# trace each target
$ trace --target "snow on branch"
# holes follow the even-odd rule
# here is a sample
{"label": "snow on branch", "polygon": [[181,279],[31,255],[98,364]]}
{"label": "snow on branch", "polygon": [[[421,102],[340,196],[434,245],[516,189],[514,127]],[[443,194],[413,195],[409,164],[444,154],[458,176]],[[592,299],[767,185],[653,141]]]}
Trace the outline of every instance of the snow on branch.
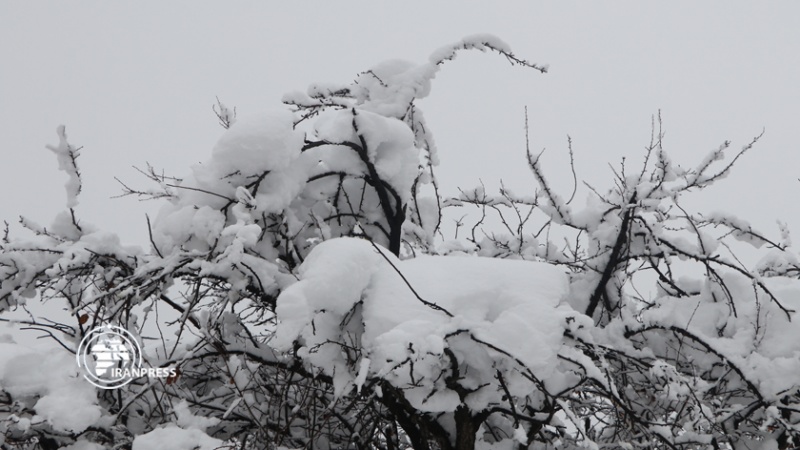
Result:
{"label": "snow on branch", "polygon": [[224,128],[228,129],[236,122],[237,112],[235,106],[232,110],[220,101],[218,97],[216,99],[217,103],[211,107],[218,120],[220,125]]}
{"label": "snow on branch", "polygon": [[67,173],[69,179],[65,185],[67,196],[67,207],[71,209],[78,205],[78,197],[82,188],[81,175],[77,163],[77,159],[80,155],[81,147],[76,148],[67,142],[66,128],[63,124],[57,128],[57,132],[59,139],[59,144],[55,146],[47,144],[46,148],[52,151],[56,155],[58,163],[59,169]]}
{"label": "snow on branch", "polygon": [[548,70],[548,66],[534,63],[528,61],[517,57],[511,50],[509,45],[495,36],[488,34],[478,34],[464,37],[462,40],[450,45],[442,47],[430,55],[429,59],[432,64],[440,65],[447,61],[455,59],[457,55],[458,51],[475,49],[484,52],[488,50],[494,51],[504,56],[513,64],[519,65],[537,70],[545,74]]}
{"label": "snow on branch", "polygon": [[756,144],[764,134],[764,130],[753,138],[748,144],[744,145],[724,167],[716,172],[708,173],[714,162],[724,160],[725,152],[730,146],[732,142],[726,141],[718,148],[708,153],[695,169],[690,171],[686,175],[686,184],[685,189],[708,186],[721,179],[725,178],[730,172],[733,166],[738,160],[742,156]]}
{"label": "snow on branch", "polygon": [[[68,208],[45,226],[21,217],[25,237],[10,236],[6,223],[0,250],[0,321],[54,340],[59,349],[47,354],[24,349],[0,334],[0,440],[7,448],[200,448],[302,448],[370,450],[423,450],[633,448],[701,449],[790,448],[800,442],[800,320],[800,261],[791,250],[788,226],[780,223],[775,239],[730,214],[688,210],[683,200],[724,177],[760,135],[724,163],[727,142],[689,170],[673,163],[665,148],[660,114],[655,118],[641,167],[613,166],[605,189],[578,183],[572,137],[567,137],[569,191],[563,198],[531,150],[526,119],[524,152],[536,186],[516,194],[502,182],[494,195],[483,184],[443,199],[433,169],[439,162],[435,142],[416,101],[430,95],[431,82],[443,63],[462,50],[494,51],[513,63],[545,72],[546,67],[520,59],[498,38],[480,34],[442,48],[421,64],[392,60],[368,68],[349,83],[316,83],[303,92],[286,95],[281,110],[241,116],[218,100],[212,108],[224,131],[206,159],[174,178],[148,165],[140,171],[155,187],[140,190],[122,182],[123,195],[158,201],[159,212],[140,221],[147,228],[149,249],[123,245],[117,236],[77,222],[74,209],[82,184],[77,162],[80,150],[69,144],[63,126],[58,128],[59,144],[51,147],[67,177]],[[142,342],[148,366],[176,369],[168,379],[137,378],[115,392],[97,392],[61,360],[74,359],[75,344],[97,325],[117,323]],[[750,243],[761,259],[753,268],[734,254],[736,239]],[[44,318],[28,313],[26,305],[48,302]],[[445,239],[439,225],[453,218],[454,238]],[[17,321],[6,310],[26,315]]]}

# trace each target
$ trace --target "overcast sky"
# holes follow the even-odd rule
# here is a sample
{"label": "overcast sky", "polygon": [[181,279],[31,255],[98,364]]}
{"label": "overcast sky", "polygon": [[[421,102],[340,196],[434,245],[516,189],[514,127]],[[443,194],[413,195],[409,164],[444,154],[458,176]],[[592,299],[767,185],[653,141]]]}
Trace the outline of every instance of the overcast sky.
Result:
{"label": "overcast sky", "polygon": [[190,165],[206,159],[222,131],[210,109],[216,96],[243,114],[279,107],[280,95],[318,81],[345,82],[382,60],[399,58],[422,62],[434,49],[474,33],[492,33],[509,43],[520,57],[551,66],[548,75],[512,66],[496,54],[464,53],[444,67],[434,83],[431,97],[422,104],[441,150],[440,177],[446,193],[475,184],[479,178],[494,187],[501,177],[518,191],[533,191],[536,185],[525,169],[523,111],[528,106],[533,149],[548,148],[543,160],[557,186],[569,192],[565,135],[573,136],[578,174],[602,189],[611,184],[610,164],[627,155],[631,165],[640,160],[650,135],[651,116],[661,110],[667,135],[666,146],[675,161],[691,166],[726,139],[737,149],[765,129],[765,136],[727,180],[696,200],[701,207],[733,211],[775,235],[774,219],[781,218],[800,230],[800,212],[793,200],[800,189],[796,130],[800,129],[800,2],[771,2],[645,2],[356,2],[23,2],[0,0],[0,134],[3,158],[0,167],[0,218],[14,220],[20,213],[46,225],[65,203],[64,175],[44,145],[57,143],[56,126],[65,123],[71,143],[85,147],[80,160],[85,190],[77,212],[83,220],[118,232],[129,242],[146,244],[144,212],[155,207],[129,199],[109,200],[120,191],[113,177],[144,186],[144,180],[130,167],[148,162],[173,174],[185,175]]}

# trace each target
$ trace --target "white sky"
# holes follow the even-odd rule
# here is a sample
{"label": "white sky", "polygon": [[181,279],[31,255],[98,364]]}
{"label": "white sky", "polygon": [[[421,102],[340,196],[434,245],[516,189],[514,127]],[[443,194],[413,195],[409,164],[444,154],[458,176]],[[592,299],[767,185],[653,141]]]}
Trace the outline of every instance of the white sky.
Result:
{"label": "white sky", "polygon": [[2,160],[0,167],[0,219],[14,220],[21,213],[46,226],[64,204],[64,175],[44,145],[57,142],[55,126],[65,123],[72,144],[85,146],[80,161],[84,176],[84,193],[77,213],[83,220],[120,233],[129,242],[146,245],[144,212],[155,207],[132,199],[108,199],[120,192],[113,176],[143,187],[144,181],[130,166],[149,163],[183,176],[191,164],[206,159],[222,131],[210,109],[216,96],[243,114],[276,107],[283,92],[305,88],[310,82],[345,82],[382,60],[400,58],[422,62],[434,49],[473,33],[493,33],[509,43],[520,57],[551,66],[548,75],[512,66],[499,56],[466,52],[444,67],[423,107],[441,150],[439,173],[446,192],[474,185],[480,177],[491,187],[501,178],[521,193],[536,188],[524,164],[523,107],[529,106],[532,149],[548,148],[543,161],[556,185],[567,195],[571,184],[567,171],[566,133],[573,137],[579,176],[604,189],[612,180],[606,162],[616,163],[626,154],[633,168],[649,139],[651,116],[661,109],[665,124],[667,147],[674,161],[692,165],[728,138],[736,150],[765,128],[765,137],[726,181],[697,199],[700,206],[734,212],[775,236],[774,219],[781,218],[800,230],[800,213],[791,200],[800,188],[796,131],[800,122],[800,2],[709,2],[527,2],[335,2],[19,2],[0,0],[0,132]]}

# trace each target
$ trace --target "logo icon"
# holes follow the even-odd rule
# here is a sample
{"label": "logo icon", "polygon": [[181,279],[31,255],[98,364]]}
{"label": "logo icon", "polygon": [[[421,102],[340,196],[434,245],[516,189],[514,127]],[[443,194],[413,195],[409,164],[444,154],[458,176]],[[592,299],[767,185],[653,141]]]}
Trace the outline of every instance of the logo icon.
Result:
{"label": "logo icon", "polygon": [[129,383],[140,371],[142,364],[142,353],[138,343],[130,332],[119,326],[105,325],[92,330],[82,339],[76,354],[76,359],[79,367],[83,370],[85,378],[94,385],[103,389],[113,389],[121,387]]}
{"label": "logo icon", "polygon": [[150,367],[142,367],[143,360],[141,348],[133,335],[122,327],[110,325],[104,325],[90,331],[81,341],[76,354],[77,363],[87,381],[102,389],[115,389],[124,386],[139,377],[154,377],[167,379],[167,384],[174,383],[180,373],[176,367],[169,368],[163,367],[154,368]]}

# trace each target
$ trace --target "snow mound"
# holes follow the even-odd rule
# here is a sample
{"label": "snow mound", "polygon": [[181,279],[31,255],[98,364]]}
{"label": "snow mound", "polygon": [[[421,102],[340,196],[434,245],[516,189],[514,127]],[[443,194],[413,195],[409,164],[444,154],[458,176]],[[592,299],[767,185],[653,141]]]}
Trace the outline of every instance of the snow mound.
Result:
{"label": "snow mound", "polygon": [[223,441],[211,437],[199,430],[195,429],[183,429],[173,425],[169,425],[163,428],[158,428],[148,433],[137,436],[133,441],[132,450],[150,450],[154,449],[165,450],[214,450],[222,447]]}
{"label": "snow mound", "polygon": [[367,241],[350,238],[338,238],[321,243],[313,250],[300,269],[300,281],[287,289],[278,297],[277,314],[279,323],[273,345],[282,350],[291,350],[296,343],[300,346],[298,353],[307,363],[333,378],[336,391],[341,395],[354,386],[360,388],[375,379],[384,380],[401,389],[412,404],[423,411],[452,411],[459,405],[459,397],[445,378],[457,366],[460,386],[475,390],[466,401],[477,410],[500,400],[497,371],[504,373],[513,395],[524,395],[534,390],[520,373],[542,380],[557,376],[557,354],[560,349],[567,319],[576,314],[563,301],[568,289],[566,275],[554,266],[528,261],[465,257],[422,256],[404,262]]}
{"label": "snow mound", "polygon": [[58,349],[42,350],[29,349],[16,344],[2,343],[0,349],[0,386],[15,398],[32,397],[37,400],[34,406],[36,414],[47,421],[57,431],[80,433],[99,420],[102,412],[97,402],[96,390],[80,376],[74,358]]}
{"label": "snow mound", "polygon": [[185,429],[195,429],[204,431],[209,427],[219,424],[220,419],[213,417],[204,417],[195,415],[192,413],[186,400],[182,400],[173,408],[173,412],[176,416],[178,426]]}
{"label": "snow mound", "polygon": [[286,168],[299,154],[303,141],[303,133],[294,130],[294,115],[287,110],[278,110],[240,117],[222,136],[213,148],[212,157],[212,165],[219,174],[227,174],[239,171],[245,176]]}
{"label": "snow mound", "polygon": [[800,280],[782,277],[766,278],[760,280],[776,298],[772,299],[759,289],[754,289],[751,281],[737,274],[728,273],[722,275],[725,284],[735,295],[731,303],[718,301],[714,298],[724,298],[716,285],[706,282],[700,295],[682,299],[666,296],[662,298],[651,308],[641,313],[644,325],[655,325],[666,328],[673,326],[685,329],[699,337],[718,354],[723,356],[735,365],[747,379],[754,383],[766,400],[773,401],[800,387],[800,349],[797,344],[800,334],[800,323],[790,311],[800,311]]}

